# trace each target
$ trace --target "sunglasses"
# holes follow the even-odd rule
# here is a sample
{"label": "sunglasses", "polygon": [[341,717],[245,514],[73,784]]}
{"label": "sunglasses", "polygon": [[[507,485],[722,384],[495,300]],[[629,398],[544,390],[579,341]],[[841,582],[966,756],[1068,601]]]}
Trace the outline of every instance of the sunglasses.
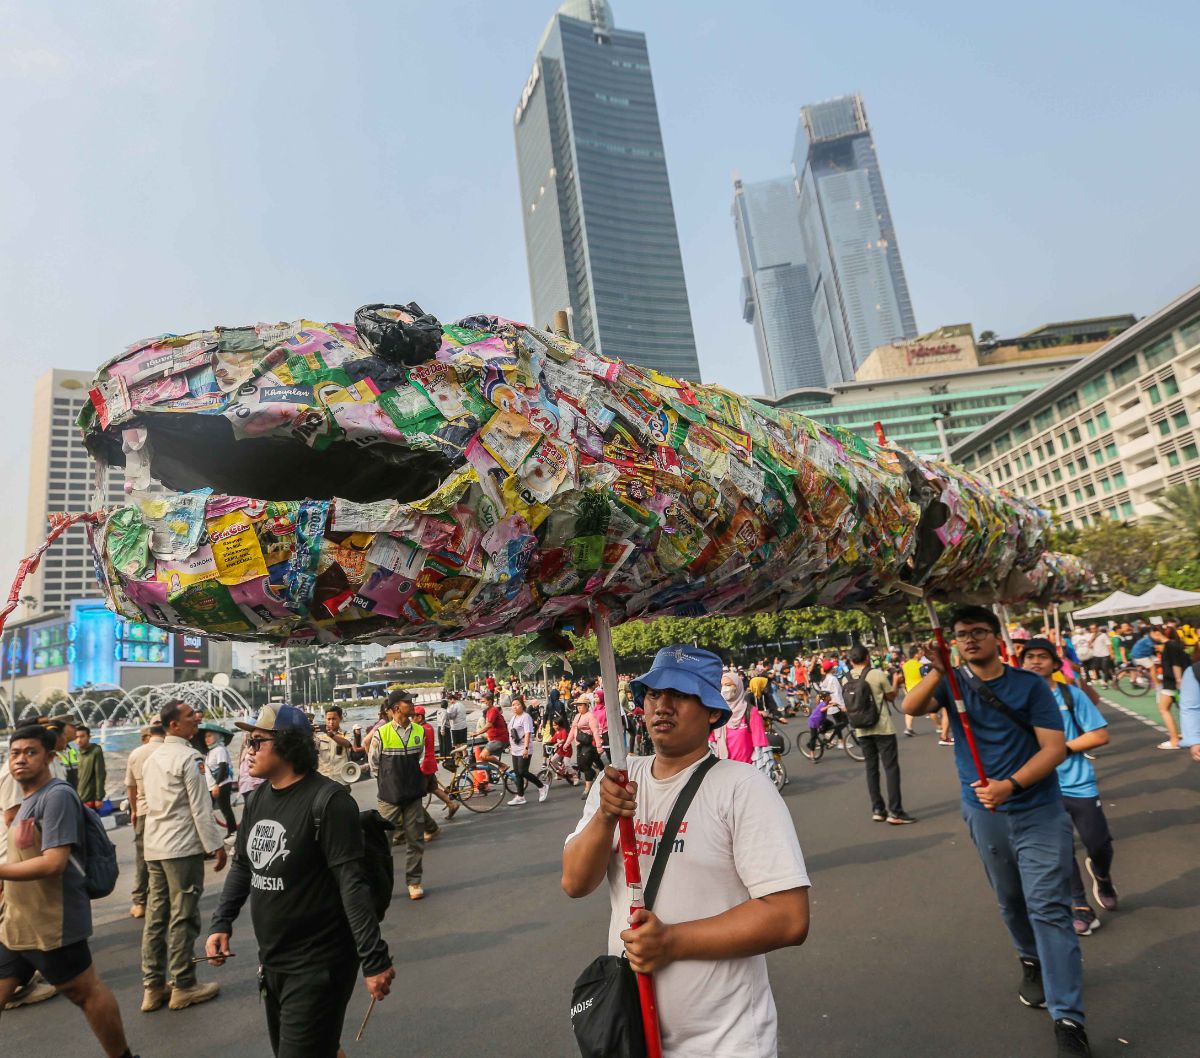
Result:
{"label": "sunglasses", "polygon": [[247,739],[247,744],[252,751],[256,751],[264,744],[273,741],[273,736],[253,736]]}

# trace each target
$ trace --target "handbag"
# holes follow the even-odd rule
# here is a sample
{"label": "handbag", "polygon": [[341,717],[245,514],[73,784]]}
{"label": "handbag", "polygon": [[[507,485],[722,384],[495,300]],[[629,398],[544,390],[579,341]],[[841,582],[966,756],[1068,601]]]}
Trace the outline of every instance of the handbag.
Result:
{"label": "handbag", "polygon": [[[582,1058],[646,1058],[646,1048],[636,976],[625,956],[604,955],[593,960],[577,978],[572,992],[570,1014],[572,1027]],[[644,891],[644,907],[652,909],[680,824],[705,775],[718,761],[711,754],[695,770],[677,797],[660,839]]]}

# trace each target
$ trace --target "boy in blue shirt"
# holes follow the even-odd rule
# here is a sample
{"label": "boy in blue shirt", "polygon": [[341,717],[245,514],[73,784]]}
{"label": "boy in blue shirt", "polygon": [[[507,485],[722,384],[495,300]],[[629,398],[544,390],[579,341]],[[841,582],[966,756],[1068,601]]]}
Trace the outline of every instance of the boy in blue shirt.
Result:
{"label": "boy in blue shirt", "polygon": [[[1034,639],[1027,644],[1023,656],[1023,668],[1045,679],[1059,706],[1066,738],[1067,758],[1057,769],[1064,807],[1071,818],[1088,854],[1085,865],[1093,881],[1093,895],[1101,907],[1114,912],[1118,906],[1118,895],[1111,878],[1113,843],[1098,791],[1094,766],[1085,754],[1090,750],[1109,743],[1107,722],[1090,699],[1076,686],[1055,680],[1055,673],[1063,667],[1053,644],[1047,639]],[[1088,902],[1077,860],[1072,858],[1072,877],[1073,925],[1078,936],[1087,936],[1100,927],[1101,922]]]}
{"label": "boy in blue shirt", "polygon": [[[1073,839],[1070,821],[1063,809],[1056,770],[1066,757],[1063,725],[1056,701],[1042,678],[1004,664],[1000,657],[1000,624],[995,614],[982,606],[964,606],[955,611],[949,623],[963,666],[955,672],[987,779],[979,780],[962,730],[955,731],[955,757],[961,785],[963,814],[1022,965],[1023,978],[1017,996],[1026,1007],[1047,1008],[1053,1018],[1058,1058],[1089,1058],[1091,1052],[1084,1026],[1081,953],[1070,910],[1070,885]],[[906,696],[901,707],[913,717],[946,707],[954,727],[962,729],[938,650],[930,643],[925,650],[932,669]]]}

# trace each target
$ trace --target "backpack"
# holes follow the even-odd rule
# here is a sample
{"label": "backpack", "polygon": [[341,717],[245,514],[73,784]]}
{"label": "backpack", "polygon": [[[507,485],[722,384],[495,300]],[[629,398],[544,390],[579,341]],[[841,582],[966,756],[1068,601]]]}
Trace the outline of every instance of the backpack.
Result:
{"label": "backpack", "polygon": [[73,854],[69,861],[84,875],[84,888],[90,900],[105,898],[114,891],[119,873],[116,850],[98,815],[80,801],[80,806],[83,816],[83,837],[84,859],[82,865]]}
{"label": "backpack", "polygon": [[[376,809],[359,813],[359,822],[362,832],[364,854],[363,859],[364,877],[371,895],[372,906],[378,921],[382,921],[391,902],[394,888],[394,865],[389,834],[396,826],[383,818]],[[319,845],[321,825],[324,813],[332,797],[342,788],[332,780],[318,794],[314,800],[313,807],[314,832]]]}
{"label": "backpack", "polygon": [[847,716],[852,726],[858,729],[873,728],[880,720],[880,711],[874,695],[865,678],[870,669],[864,669],[862,676],[857,678],[852,676],[845,681],[842,692]]}

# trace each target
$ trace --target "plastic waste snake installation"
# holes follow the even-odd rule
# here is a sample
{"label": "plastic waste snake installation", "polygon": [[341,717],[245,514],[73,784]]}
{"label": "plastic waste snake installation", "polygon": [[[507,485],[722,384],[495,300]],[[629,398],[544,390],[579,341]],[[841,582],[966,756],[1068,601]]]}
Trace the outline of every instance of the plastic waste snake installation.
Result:
{"label": "plastic waste snake installation", "polygon": [[361,307],[353,325],[310,322],[234,327],[140,341],[100,368],[79,423],[98,462],[125,466],[127,505],[107,510],[90,539],[110,604],[124,617],[219,637],[304,643],[379,638],[427,640],[583,626],[591,598],[602,595],[616,621],[661,615],[734,614],[812,606],[874,607],[906,599],[900,586],[941,599],[1008,600],[1069,595],[1086,587],[1086,573],[1071,556],[1042,557],[1048,514],[960,470],[762,405],[715,386],[692,384],[604,358],[569,340],[494,316],[474,316],[444,326],[414,305]]}

